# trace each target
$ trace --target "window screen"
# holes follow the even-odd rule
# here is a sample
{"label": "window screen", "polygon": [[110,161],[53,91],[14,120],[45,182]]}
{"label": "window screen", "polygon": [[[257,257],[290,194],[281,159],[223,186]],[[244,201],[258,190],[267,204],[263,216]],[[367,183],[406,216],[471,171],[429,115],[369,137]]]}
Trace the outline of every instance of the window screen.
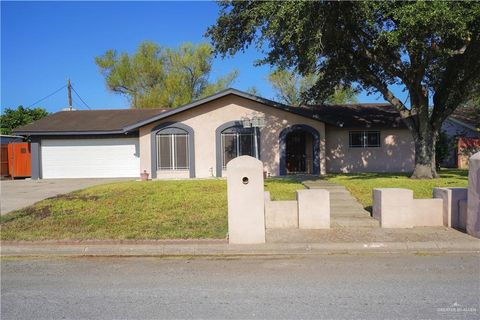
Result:
{"label": "window screen", "polygon": [[[187,133],[164,133],[161,132],[156,135],[157,147],[157,168],[160,170],[182,170],[189,169],[189,137]],[[167,128],[166,132],[169,132]],[[177,128],[175,131],[179,131]]]}

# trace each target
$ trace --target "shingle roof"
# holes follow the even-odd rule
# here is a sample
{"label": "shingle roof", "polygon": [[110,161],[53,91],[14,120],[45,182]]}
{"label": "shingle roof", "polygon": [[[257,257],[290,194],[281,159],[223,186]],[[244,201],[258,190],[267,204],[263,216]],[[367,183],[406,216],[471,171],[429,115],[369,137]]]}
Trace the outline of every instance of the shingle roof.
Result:
{"label": "shingle roof", "polygon": [[327,123],[338,127],[381,128],[387,127],[390,128],[396,128],[405,127],[405,126],[398,111],[391,104],[379,103],[370,103],[366,104],[331,105],[311,105],[300,107],[311,113],[313,118],[317,118]]}
{"label": "shingle roof", "polygon": [[458,107],[450,117],[463,123],[472,128],[476,129],[480,129],[480,116],[476,108],[469,106],[470,107],[464,106],[466,107]]}
{"label": "shingle roof", "polygon": [[13,130],[14,134],[32,135],[53,134],[111,134],[124,133],[136,130],[140,127],[202,105],[208,102],[230,95],[236,95],[281,110],[321,121],[327,124],[339,127],[366,128],[378,128],[382,127],[397,128],[404,126],[399,114],[391,104],[361,104],[339,105],[313,105],[298,107],[293,107],[253,95],[234,89],[227,89],[216,94],[193,102],[184,106],[174,109],[134,109],[112,110],[66,111],[56,113],[25,126]]}
{"label": "shingle roof", "polygon": [[102,133],[122,133],[124,128],[152,117],[166,111],[166,109],[119,109],[115,110],[93,110],[71,111],[63,111],[52,114],[46,117],[27,125],[17,128],[13,130],[15,134],[25,134],[54,133],[56,132],[65,134],[65,132],[72,133],[91,133],[95,132]]}

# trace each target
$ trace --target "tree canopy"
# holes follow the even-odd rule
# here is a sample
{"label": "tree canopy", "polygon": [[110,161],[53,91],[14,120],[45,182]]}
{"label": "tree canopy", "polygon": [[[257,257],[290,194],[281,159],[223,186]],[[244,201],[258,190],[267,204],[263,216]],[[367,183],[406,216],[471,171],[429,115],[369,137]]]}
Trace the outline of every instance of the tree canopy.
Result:
{"label": "tree canopy", "polygon": [[308,96],[307,94],[317,81],[318,75],[311,73],[303,76],[293,71],[282,69],[276,69],[271,72],[268,79],[276,92],[277,100],[283,103],[294,106],[299,106],[307,104],[336,104],[353,103],[357,102],[355,90],[351,87],[345,88],[341,85],[337,86],[331,95],[327,97],[322,97]]}
{"label": "tree canopy", "polygon": [[[412,177],[429,178],[436,176],[435,161],[435,142],[443,121],[459,106],[470,100],[480,79],[480,1],[365,1],[345,2],[315,1],[264,2],[258,1],[222,1],[216,25],[210,27],[206,33],[211,37],[216,52],[222,55],[232,55],[254,44],[266,54],[261,62],[285,68],[293,68],[301,74],[317,73],[322,75],[308,93],[312,97],[328,97],[339,84],[347,87],[354,83],[364,90],[379,93],[397,109],[410,131],[415,142],[415,170]],[[399,86],[408,92],[408,98],[405,102],[392,90],[392,86]]]}
{"label": "tree canopy", "polygon": [[2,134],[11,134],[13,129],[31,123],[44,117],[48,115],[48,112],[43,108],[38,107],[36,108],[24,107],[21,105],[16,108],[18,109],[9,108],[5,108],[0,116],[0,130]]}
{"label": "tree canopy", "polygon": [[184,43],[178,48],[168,48],[162,47],[152,42],[142,42],[135,53],[131,55],[124,53],[118,54],[116,50],[109,50],[94,60],[105,78],[108,89],[116,93],[125,95],[129,100],[132,108],[151,108],[166,107],[173,108],[214,93],[230,86],[237,76],[238,72],[234,71],[212,82],[210,78],[212,66],[212,47],[206,43],[195,45],[191,43]]}

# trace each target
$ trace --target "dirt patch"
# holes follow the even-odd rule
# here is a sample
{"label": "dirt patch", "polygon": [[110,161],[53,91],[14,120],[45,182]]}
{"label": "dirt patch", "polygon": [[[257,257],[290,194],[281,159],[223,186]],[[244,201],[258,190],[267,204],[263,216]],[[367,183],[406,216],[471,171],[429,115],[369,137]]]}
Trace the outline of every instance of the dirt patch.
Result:
{"label": "dirt patch", "polygon": [[23,210],[24,211],[22,215],[25,216],[33,215],[37,218],[41,220],[46,218],[51,215],[51,213],[50,206],[44,206],[44,207],[37,208],[39,207],[29,207]]}
{"label": "dirt patch", "polygon": [[51,197],[47,199],[60,200],[74,200],[91,201],[95,201],[99,199],[100,197],[93,195],[89,195],[71,194],[61,194],[63,195],[59,195],[52,197]]}
{"label": "dirt patch", "polygon": [[22,209],[15,214],[11,215],[2,216],[0,221],[2,224],[6,223],[25,217],[29,216],[33,216],[36,218],[40,220],[44,219],[48,217],[52,214],[51,209],[51,207],[47,205],[42,207],[33,206]]}

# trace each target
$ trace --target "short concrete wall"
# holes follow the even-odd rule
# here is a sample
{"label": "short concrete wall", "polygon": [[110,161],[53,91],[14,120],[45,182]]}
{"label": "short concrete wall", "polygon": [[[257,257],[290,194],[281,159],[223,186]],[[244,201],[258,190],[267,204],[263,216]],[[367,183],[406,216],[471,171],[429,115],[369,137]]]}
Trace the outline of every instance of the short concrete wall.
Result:
{"label": "short concrete wall", "polygon": [[270,198],[269,191],[264,193],[269,195],[265,197],[265,221],[267,229],[275,229],[294,228],[298,228],[298,206],[297,201],[271,201]]}
{"label": "short concrete wall", "polygon": [[443,199],[413,199],[413,190],[394,188],[382,188],[373,190],[373,210],[372,214],[374,218],[379,220],[382,228],[408,228],[420,226],[443,226],[444,219]]}
{"label": "short concrete wall", "polygon": [[297,190],[297,201],[270,201],[270,192],[265,192],[265,216],[266,228],[271,229],[297,228],[304,229],[326,229],[330,228],[330,209],[329,192],[326,190],[315,189],[311,190]]}

